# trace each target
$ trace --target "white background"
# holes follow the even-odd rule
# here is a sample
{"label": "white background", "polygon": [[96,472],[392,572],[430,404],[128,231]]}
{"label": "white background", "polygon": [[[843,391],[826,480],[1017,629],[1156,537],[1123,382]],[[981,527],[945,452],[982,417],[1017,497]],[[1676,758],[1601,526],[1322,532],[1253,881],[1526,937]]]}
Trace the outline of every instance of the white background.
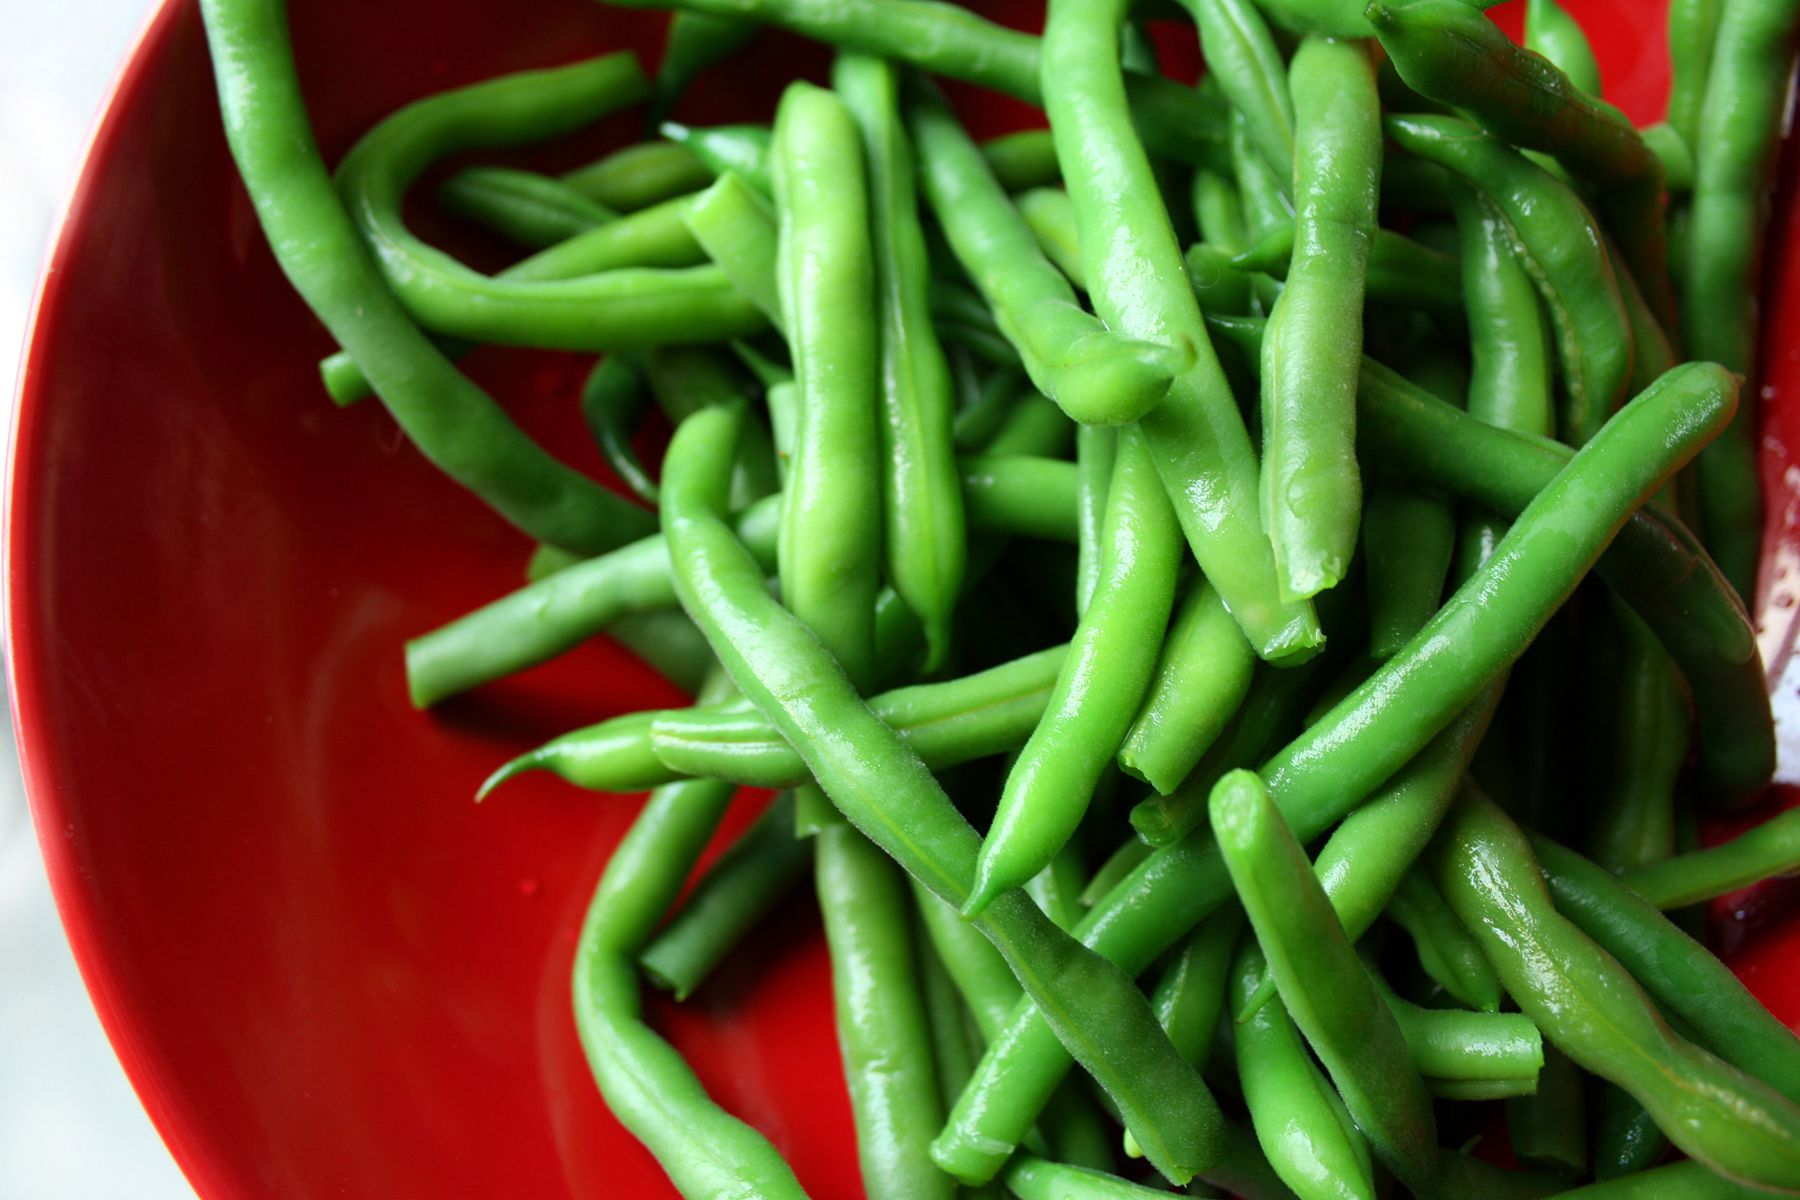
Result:
{"label": "white background", "polygon": [[[0,1200],[192,1200],[193,1195],[134,1096],[98,1024],[57,920],[19,782],[9,719],[0,735]],[[9,367],[16,361],[47,238],[75,177],[86,137],[111,78],[150,9],[150,0],[0,0],[0,351]],[[9,428],[15,387],[9,374],[1,402]]]}

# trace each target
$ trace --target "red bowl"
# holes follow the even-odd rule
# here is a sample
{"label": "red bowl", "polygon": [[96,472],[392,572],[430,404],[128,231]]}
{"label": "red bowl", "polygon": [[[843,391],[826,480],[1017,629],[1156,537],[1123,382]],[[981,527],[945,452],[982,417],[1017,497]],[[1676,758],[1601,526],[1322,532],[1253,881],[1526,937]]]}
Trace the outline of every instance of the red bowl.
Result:
{"label": "red bowl", "polygon": [[[12,460],[6,589],[15,710],[27,788],[61,914],[104,1025],[151,1115],[200,1194],[211,1196],[672,1196],[654,1161],[611,1118],[592,1085],[572,1031],[567,979],[578,920],[595,878],[637,807],[532,778],[479,809],[469,796],[497,761],[556,732],[629,708],[681,702],[649,669],[604,641],[426,717],[407,706],[400,642],[516,585],[527,547],[474,500],[426,466],[376,405],[333,411],[313,368],[331,344],[277,272],[226,152],[195,5],[163,5],[119,78],[44,278],[22,378]],[[830,1015],[829,980],[812,909],[802,898],[776,916],[772,932],[683,1008],[652,999],[650,1017],[687,1054],[718,1101],[770,1135],[815,1197],[860,1194]],[[413,97],[502,72],[630,46],[654,63],[663,17],[562,0],[460,5],[313,0],[292,12],[299,66],[328,159],[378,117]],[[1773,241],[1763,456],[1770,497],[1771,669],[1787,691],[1798,485],[1788,476],[1800,365],[1775,334],[1800,328],[1800,207],[1783,203]],[[573,356],[485,352],[468,369],[571,460],[600,473],[574,414],[582,362]],[[1612,96],[1640,121],[1659,116],[1666,70],[1660,26],[1633,0],[1571,4],[1596,38]],[[790,73],[821,74],[822,51],[771,36],[743,67],[703,84],[683,110],[700,123],[764,115]],[[1754,988],[1787,1019],[1800,1018],[1800,974],[1779,888],[1737,905],[1767,918],[1732,953]],[[961,91],[965,110],[986,133],[1037,119],[1023,107]],[[632,136],[624,119],[534,162],[572,161]],[[758,801],[746,796],[726,832],[740,828]]]}

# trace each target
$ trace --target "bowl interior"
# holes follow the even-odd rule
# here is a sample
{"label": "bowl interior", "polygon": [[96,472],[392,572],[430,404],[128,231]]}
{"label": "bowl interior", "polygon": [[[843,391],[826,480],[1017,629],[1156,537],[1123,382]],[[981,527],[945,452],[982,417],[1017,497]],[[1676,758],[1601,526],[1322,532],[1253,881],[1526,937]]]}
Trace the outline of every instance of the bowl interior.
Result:
{"label": "bowl interior", "polygon": [[[314,372],[330,343],[277,272],[226,154],[195,5],[165,4],[120,81],[55,252],[28,352],[14,454],[7,581],[14,684],[27,782],[62,914],[103,1020],[154,1119],[205,1196],[673,1196],[656,1164],[606,1113],[575,1044],[567,998],[570,952],[590,886],[638,805],[529,778],[481,808],[468,799],[500,759],[578,723],[682,698],[642,664],[604,641],[423,717],[406,704],[400,642],[516,585],[529,547],[413,453],[377,405],[333,411]],[[815,1197],[859,1194],[852,1135],[831,1026],[829,978],[809,900],[801,895],[685,1007],[651,998],[648,1009],[722,1104],[771,1135]],[[508,5],[314,0],[291,12],[301,74],[328,160],[377,118],[415,96],[511,70],[627,47],[655,63],[664,17],[563,0],[516,0]],[[577,356],[486,351],[467,367],[566,459],[601,474],[573,404],[585,363]],[[1658,116],[1666,73],[1658,5],[1596,0],[1569,4],[1595,36],[1612,95],[1639,121]],[[822,50],[767,34],[750,54],[699,87],[678,112],[698,124],[762,118],[793,73],[823,77]],[[1771,668],[1786,672],[1792,547],[1787,390],[1800,374],[1785,352],[1769,354],[1766,467],[1771,489]],[[1800,984],[1784,890],[1770,887],[1720,910],[1761,931],[1734,939],[1735,962],[1784,1018],[1800,1018]],[[1774,240],[1770,333],[1800,321],[1800,263],[1785,203]],[[574,163],[635,136],[631,116],[517,160],[543,167]],[[1024,106],[957,88],[958,103],[982,134],[1041,120]],[[746,793],[723,834],[742,827],[764,798]],[[1191,36],[1170,35],[1171,58],[1193,64]],[[1031,25],[1033,5],[1003,4],[999,18]]]}

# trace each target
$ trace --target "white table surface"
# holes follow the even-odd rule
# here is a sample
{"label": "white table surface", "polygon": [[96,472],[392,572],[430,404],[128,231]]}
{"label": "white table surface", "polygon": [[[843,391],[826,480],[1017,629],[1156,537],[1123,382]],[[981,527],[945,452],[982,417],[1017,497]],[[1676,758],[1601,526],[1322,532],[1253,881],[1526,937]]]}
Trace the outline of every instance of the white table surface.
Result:
{"label": "white table surface", "polygon": [[[194,1196],[140,1106],[98,1024],[57,919],[23,797],[9,717],[0,738],[0,1200],[190,1200]],[[74,179],[89,128],[108,84],[149,9],[149,0],[0,0],[0,344],[16,357],[49,231]],[[8,425],[15,391],[9,378],[2,403]]]}

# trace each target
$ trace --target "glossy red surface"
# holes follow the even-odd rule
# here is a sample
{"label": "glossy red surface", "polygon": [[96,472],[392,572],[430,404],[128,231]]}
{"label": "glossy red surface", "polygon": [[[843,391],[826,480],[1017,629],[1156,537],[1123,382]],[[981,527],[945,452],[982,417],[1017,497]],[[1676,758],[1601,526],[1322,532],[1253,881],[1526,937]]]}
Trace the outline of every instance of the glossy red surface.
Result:
{"label": "glossy red surface", "polygon": [[[571,1030],[566,976],[586,894],[637,806],[530,778],[480,809],[468,796],[506,755],[575,724],[678,696],[627,654],[600,643],[426,718],[409,710],[402,683],[400,641],[513,586],[527,548],[475,502],[426,467],[375,405],[335,412],[321,395],[312,364],[330,345],[276,271],[225,153],[195,6],[170,2],[154,20],[118,83],[46,275],[22,381],[12,466],[6,580],[14,696],[27,785],[62,916],[106,1028],[150,1112],[202,1196],[654,1197],[672,1194],[651,1159],[613,1122],[592,1086]],[[770,1134],[817,1198],[860,1193],[829,1015],[829,980],[810,905],[799,900],[699,1000],[650,1008],[722,1103]],[[298,59],[323,146],[333,158],[370,122],[411,97],[499,72],[623,46],[656,51],[662,18],[565,0],[493,4],[315,0],[293,6]],[[1769,358],[1768,475],[1780,582],[1800,541],[1800,492],[1784,447],[1800,445],[1790,390],[1800,382],[1800,209],[1787,204],[1778,222]],[[470,368],[560,453],[598,472],[573,413],[581,362],[569,356],[487,353]],[[1656,117],[1666,68],[1654,15],[1629,0],[1570,4],[1596,34],[1610,92],[1636,119]],[[712,122],[764,114],[790,70],[820,73],[821,52],[769,37],[743,67],[697,93],[687,115]],[[1752,985],[1790,1022],[1800,1018],[1799,927],[1772,893],[1748,907],[1778,914],[1734,952]],[[984,133],[1034,119],[1026,109],[957,91]],[[622,122],[530,162],[570,162],[629,136]],[[1775,664],[1786,669],[1788,608],[1776,603]],[[1162,47],[1193,64],[1177,34]]]}

